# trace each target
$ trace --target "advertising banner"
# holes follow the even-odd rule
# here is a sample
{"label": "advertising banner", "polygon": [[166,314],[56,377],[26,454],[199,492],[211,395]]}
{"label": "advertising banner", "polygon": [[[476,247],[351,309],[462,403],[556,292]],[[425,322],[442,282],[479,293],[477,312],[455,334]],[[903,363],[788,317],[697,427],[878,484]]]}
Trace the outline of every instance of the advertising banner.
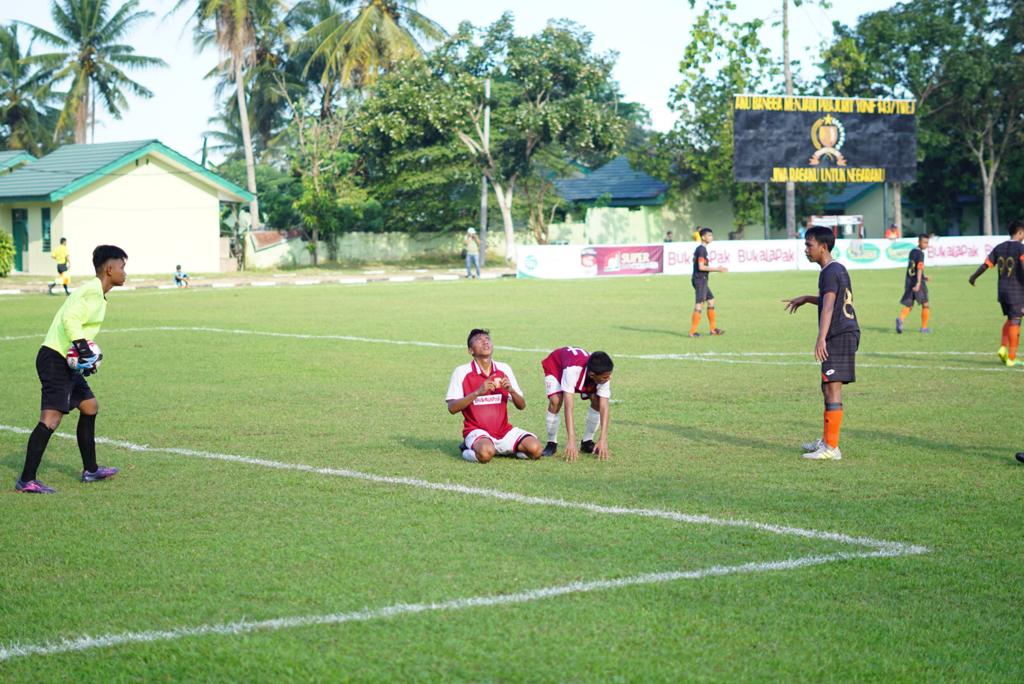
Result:
{"label": "advertising banner", "polygon": [[734,99],[734,180],[739,181],[764,182],[908,182],[916,179],[916,102],[912,100],[755,95],[737,95]]}
{"label": "advertising banner", "polygon": [[[517,278],[564,279],[619,275],[691,275],[693,266],[693,253],[698,243],[691,241],[659,245],[603,246],[568,245],[562,246],[523,245],[518,247]],[[818,270],[818,266],[806,260],[803,241],[798,240],[724,240],[708,246],[709,265],[724,266],[731,272],[756,272],[798,270]],[[895,269],[905,267],[910,252],[916,245],[916,238],[901,239],[837,240],[833,256],[850,270],[867,269]],[[933,237],[926,252],[926,266],[980,265],[992,249],[1007,238],[1000,236],[969,236],[965,237]]]}

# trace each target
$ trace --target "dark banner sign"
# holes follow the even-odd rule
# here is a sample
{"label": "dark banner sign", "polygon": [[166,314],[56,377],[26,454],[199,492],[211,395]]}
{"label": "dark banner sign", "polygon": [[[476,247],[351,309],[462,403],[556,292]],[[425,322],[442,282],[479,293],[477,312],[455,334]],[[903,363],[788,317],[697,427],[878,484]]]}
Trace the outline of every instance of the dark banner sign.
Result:
{"label": "dark banner sign", "polygon": [[817,97],[737,95],[734,104],[734,179],[738,181],[775,182],[908,182],[916,179],[916,109],[914,100],[891,100]]}

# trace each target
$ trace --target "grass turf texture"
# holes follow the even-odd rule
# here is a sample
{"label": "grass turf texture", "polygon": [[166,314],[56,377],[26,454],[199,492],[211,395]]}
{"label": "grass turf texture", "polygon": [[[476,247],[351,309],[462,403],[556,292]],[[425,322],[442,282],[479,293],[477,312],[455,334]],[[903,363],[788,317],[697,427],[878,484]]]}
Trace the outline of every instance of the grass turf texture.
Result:
{"label": "grass turf texture", "polygon": [[[113,292],[100,342],[106,356],[102,372],[90,381],[102,405],[97,434],[141,444],[186,448],[603,504],[661,509],[832,531],[929,546],[928,555],[845,561],[801,569],[668,582],[498,606],[234,635],[202,636],[0,661],[0,679],[95,681],[126,679],[297,679],[531,681],[730,679],[1021,680],[1024,585],[1020,506],[1024,470],[1011,457],[1022,445],[1016,418],[1022,370],[999,368],[995,353],[1001,321],[991,276],[970,289],[967,268],[932,269],[933,335],[918,335],[916,308],[902,337],[892,331],[903,283],[900,271],[853,272],[855,302],[863,331],[857,383],[844,390],[843,462],[811,464],[800,459],[797,444],[820,435],[822,404],[814,358],[815,310],[784,314],[780,298],[816,291],[814,273],[714,275],[722,338],[686,339],[693,292],[685,278],[620,279],[580,282],[488,281],[175,292]],[[82,486],[75,441],[53,438],[39,474],[57,496],[14,495],[27,436],[0,431],[1,564],[0,645],[36,644],[64,638],[334,613],[531,590],[574,582],[863,550],[832,542],[548,507],[99,445],[100,463],[124,468],[113,481]],[[529,404],[511,420],[543,436],[542,352],[502,351],[502,346],[545,350],[571,343],[616,354],[611,435],[612,460],[464,463],[455,454],[462,417],[447,415],[443,399],[451,369],[467,360],[464,335],[475,325],[491,328],[499,359],[512,364]],[[60,299],[28,296],[0,299],[4,336],[33,338],[0,340],[0,424],[31,428],[38,418],[38,385],[32,359]],[[436,342],[453,348],[164,330],[115,332],[157,326],[203,327]],[[641,359],[630,356],[722,352],[784,352],[798,355]],[[74,414],[59,429],[74,434]]]}

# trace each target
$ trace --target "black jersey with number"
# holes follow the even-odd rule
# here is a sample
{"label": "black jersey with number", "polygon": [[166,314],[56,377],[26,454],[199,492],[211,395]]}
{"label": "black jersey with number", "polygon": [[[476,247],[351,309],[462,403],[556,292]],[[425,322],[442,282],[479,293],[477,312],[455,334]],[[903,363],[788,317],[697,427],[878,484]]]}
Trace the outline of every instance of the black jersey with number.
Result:
{"label": "black jersey with number", "polygon": [[840,334],[852,332],[860,332],[854,308],[851,281],[847,270],[840,262],[833,261],[824,267],[819,275],[819,301],[818,308],[819,322],[826,293],[835,293],[836,299],[830,326],[827,335],[828,339]]}
{"label": "black jersey with number", "polygon": [[996,246],[988,256],[985,263],[998,271],[998,297],[1000,301],[1009,301],[1020,302],[1024,301],[1024,244],[1015,240],[1008,240]]}
{"label": "black jersey with number", "polygon": [[924,263],[924,254],[922,250],[918,248],[914,248],[909,254],[906,275],[905,284],[907,288],[914,288],[917,284],[917,279],[919,271],[923,269]]}
{"label": "black jersey with number", "polygon": [[708,272],[700,270],[701,259],[706,267],[709,265],[708,258],[708,253],[704,244],[700,244],[694,251],[693,260],[693,278],[700,278],[707,279],[708,275]]}

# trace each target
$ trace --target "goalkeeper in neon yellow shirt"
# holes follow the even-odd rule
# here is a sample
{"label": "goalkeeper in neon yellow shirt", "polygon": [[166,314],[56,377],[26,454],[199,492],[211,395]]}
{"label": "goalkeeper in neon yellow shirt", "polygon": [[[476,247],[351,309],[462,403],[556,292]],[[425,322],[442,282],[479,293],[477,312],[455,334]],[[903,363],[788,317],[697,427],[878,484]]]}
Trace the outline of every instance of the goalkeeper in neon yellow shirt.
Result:
{"label": "goalkeeper in neon yellow shirt", "polygon": [[[118,472],[118,468],[98,466],[96,461],[95,428],[98,403],[85,378],[96,372],[101,356],[89,345],[100,329],[106,310],[106,295],[113,287],[124,285],[127,255],[120,247],[102,244],[92,251],[96,277],[84,283],[68,297],[55,316],[36,358],[36,369],[41,385],[41,418],[29,438],[24,469],[15,486],[17,492],[47,494],[56,491],[35,478],[50,437],[59,425],[64,415],[77,407],[79,414],[76,437],[83,464],[81,482],[94,482],[110,478]],[[70,367],[67,356],[73,346],[77,354],[76,368]]]}

